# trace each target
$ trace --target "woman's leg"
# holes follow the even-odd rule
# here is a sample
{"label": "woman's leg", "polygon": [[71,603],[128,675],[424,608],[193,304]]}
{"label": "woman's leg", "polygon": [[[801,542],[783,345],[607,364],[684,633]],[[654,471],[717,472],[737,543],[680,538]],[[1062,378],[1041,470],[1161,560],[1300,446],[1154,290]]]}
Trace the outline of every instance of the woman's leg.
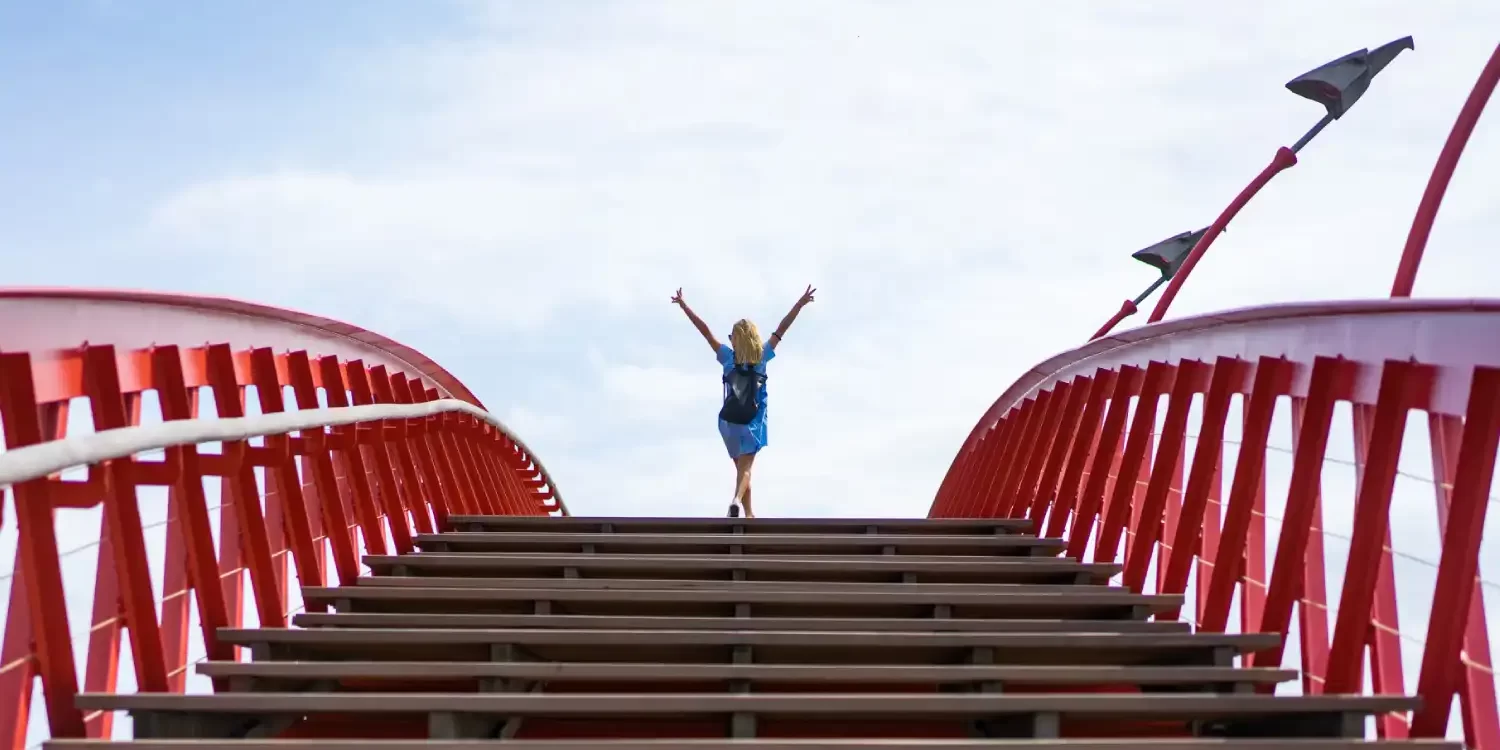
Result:
{"label": "woman's leg", "polygon": [[754,516],[750,501],[751,470],[756,453],[748,453],[737,456],[735,460],[737,477],[736,481],[735,500],[744,508],[746,518]]}

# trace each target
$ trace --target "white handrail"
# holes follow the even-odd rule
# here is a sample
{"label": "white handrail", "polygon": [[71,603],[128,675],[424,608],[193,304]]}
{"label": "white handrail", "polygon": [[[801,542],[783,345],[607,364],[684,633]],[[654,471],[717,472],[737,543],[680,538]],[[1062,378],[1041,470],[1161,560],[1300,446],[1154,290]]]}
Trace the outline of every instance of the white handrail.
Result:
{"label": "white handrail", "polygon": [[442,399],[415,404],[389,404],[309,409],[244,417],[180,420],[101,431],[0,452],[0,491],[16,483],[50,475],[63,470],[168,447],[247,438],[385,419],[405,419],[426,417],[448,412],[464,412],[492,425],[520,447],[548,483],[558,507],[566,512],[560,492],[540,460],[505,424],[485,410],[458,399]]}

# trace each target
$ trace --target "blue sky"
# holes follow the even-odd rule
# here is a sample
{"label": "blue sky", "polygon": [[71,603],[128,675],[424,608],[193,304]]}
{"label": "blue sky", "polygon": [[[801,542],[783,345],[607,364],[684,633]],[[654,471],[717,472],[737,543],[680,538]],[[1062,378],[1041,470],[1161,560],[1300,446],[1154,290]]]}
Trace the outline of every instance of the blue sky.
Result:
{"label": "blue sky", "polygon": [[[0,6],[0,283],[139,287],[243,297],[349,320],[411,344],[452,369],[541,453],[578,513],[721,514],[733,483],[713,425],[719,385],[711,354],[667,299],[677,286],[719,332],[741,316],[771,328],[808,282],[821,290],[788,337],[772,373],[771,446],[756,466],[757,508],[765,515],[921,515],[971,424],[1015,376],[1041,358],[1080,342],[1154,275],[1128,253],[1209,221],[1252,175],[1322,115],[1318,107],[1283,90],[1284,81],[1328,59],[1412,33],[1418,47],[1391,66],[1350,114],[1329,129],[1233,223],[1176,301],[1174,316],[1273,301],[1384,295],[1429,169],[1500,28],[1500,6],[1455,0],[1210,5],[1184,0],[1133,6],[1076,0],[1041,3],[753,2],[225,2],[208,5],[93,0]],[[1432,238],[1418,294],[1494,297],[1494,166],[1500,163],[1500,116],[1481,121]],[[1416,488],[1411,513],[1423,518],[1431,498]]]}
{"label": "blue sky", "polygon": [[[5,283],[131,286],[240,296],[343,318],[409,342],[450,367],[537,447],[583,509],[717,512],[731,475],[711,425],[717,386],[709,354],[666,299],[676,286],[720,330],[742,315],[771,328],[807,282],[823,291],[788,339],[774,379],[773,448],[759,467],[763,512],[921,512],[962,435],[1014,372],[1085,337],[1153,272],[1127,258],[1131,250],[1208,221],[1273,152],[1317,119],[1319,108],[1282,90],[1282,82],[1325,59],[1411,33],[1419,44],[1240,217],[1177,301],[1176,314],[1276,300],[1382,294],[1430,164],[1490,45],[1495,12],[1462,2],[1360,4],[1361,12],[1274,2],[1262,12],[1164,4],[1147,11],[1068,1],[1035,11],[975,2],[928,14],[899,3],[557,3],[224,3],[194,14],[173,3],[91,1],[8,5],[0,22],[0,66],[9,95],[0,98],[0,201],[12,209],[0,230]],[[1498,149],[1490,121],[1480,127],[1437,230],[1418,293],[1474,296],[1495,292],[1480,268],[1497,219],[1481,185]],[[877,391],[845,385],[863,367],[886,377]]]}

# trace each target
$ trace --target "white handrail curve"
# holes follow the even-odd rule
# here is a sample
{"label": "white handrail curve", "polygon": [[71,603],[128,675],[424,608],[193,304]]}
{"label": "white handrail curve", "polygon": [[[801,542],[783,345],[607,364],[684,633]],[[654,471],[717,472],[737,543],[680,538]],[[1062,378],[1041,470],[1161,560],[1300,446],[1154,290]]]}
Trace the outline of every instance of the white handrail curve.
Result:
{"label": "white handrail curve", "polygon": [[100,431],[0,452],[0,491],[21,482],[47,476],[66,469],[170,447],[220,441],[228,441],[385,419],[412,419],[452,412],[469,414],[493,426],[518,445],[547,480],[558,508],[567,513],[559,488],[534,452],[502,422],[487,411],[459,399],[441,399],[415,404],[387,404],[309,409],[233,418],[179,420]]}

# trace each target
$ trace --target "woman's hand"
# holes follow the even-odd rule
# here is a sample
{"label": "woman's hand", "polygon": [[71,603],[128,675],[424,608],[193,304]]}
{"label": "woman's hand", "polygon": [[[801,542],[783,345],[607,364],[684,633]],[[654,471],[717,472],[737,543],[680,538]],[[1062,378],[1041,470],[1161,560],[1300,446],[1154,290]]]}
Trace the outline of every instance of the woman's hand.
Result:
{"label": "woman's hand", "polygon": [[806,290],[797,303],[799,308],[804,306],[814,301],[814,295],[817,290],[809,284]]}
{"label": "woman's hand", "polygon": [[670,300],[672,304],[675,304],[681,306],[686,306],[683,298],[682,289],[678,288]]}

